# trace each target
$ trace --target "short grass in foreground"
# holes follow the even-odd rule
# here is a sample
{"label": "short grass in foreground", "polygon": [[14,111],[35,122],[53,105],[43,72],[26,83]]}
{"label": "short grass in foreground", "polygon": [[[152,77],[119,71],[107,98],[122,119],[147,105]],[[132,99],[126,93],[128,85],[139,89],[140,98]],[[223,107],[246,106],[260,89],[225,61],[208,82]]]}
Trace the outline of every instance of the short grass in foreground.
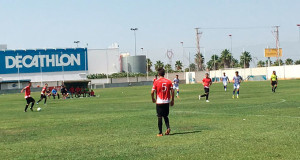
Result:
{"label": "short grass in foreground", "polygon": [[[215,84],[211,87],[210,104],[198,99],[198,95],[204,91],[200,84],[188,85],[180,85],[180,99],[176,99],[175,106],[170,109],[170,123],[172,131],[170,136],[156,137],[158,131],[155,109],[155,104],[151,103],[150,94],[151,86],[120,88],[97,89],[96,94],[100,94],[100,98],[84,98],[61,100],[50,99],[46,106],[40,104],[42,112],[23,112],[25,101],[22,94],[0,95],[0,159],[300,159],[300,80],[280,81],[277,93],[271,93],[270,82],[246,82],[241,84],[240,99],[232,99],[232,83],[228,87],[228,91],[224,92],[222,84]],[[39,93],[32,93],[33,97],[38,101]]]}

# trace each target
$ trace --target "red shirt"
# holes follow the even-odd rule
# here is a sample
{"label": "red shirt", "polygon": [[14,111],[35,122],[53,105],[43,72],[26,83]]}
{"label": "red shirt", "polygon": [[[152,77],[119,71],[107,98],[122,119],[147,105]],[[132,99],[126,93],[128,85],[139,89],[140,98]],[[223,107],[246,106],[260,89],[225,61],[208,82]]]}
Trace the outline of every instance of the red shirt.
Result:
{"label": "red shirt", "polygon": [[153,79],[153,85],[154,83],[154,82],[158,79],[156,78]]}
{"label": "red shirt", "polygon": [[154,82],[152,90],[155,90],[156,92],[157,97],[156,102],[158,104],[163,104],[170,103],[170,92],[173,87],[172,83],[173,82],[165,78],[160,78],[158,79]]}
{"label": "red shirt", "polygon": [[31,97],[30,96],[31,91],[29,86],[26,86],[25,89],[25,98]]}
{"label": "red shirt", "polygon": [[81,92],[81,88],[77,87],[79,88],[76,88],[76,92]]}
{"label": "red shirt", "polygon": [[203,78],[202,82],[204,83],[204,88],[209,88],[211,82],[212,82],[211,78]]}
{"label": "red shirt", "polygon": [[90,95],[93,96],[94,96],[94,91],[91,91]]}
{"label": "red shirt", "polygon": [[74,93],[74,88],[72,87],[69,89],[71,93]]}
{"label": "red shirt", "polygon": [[42,92],[41,90],[41,94],[45,95],[46,89],[48,87],[43,87]]}

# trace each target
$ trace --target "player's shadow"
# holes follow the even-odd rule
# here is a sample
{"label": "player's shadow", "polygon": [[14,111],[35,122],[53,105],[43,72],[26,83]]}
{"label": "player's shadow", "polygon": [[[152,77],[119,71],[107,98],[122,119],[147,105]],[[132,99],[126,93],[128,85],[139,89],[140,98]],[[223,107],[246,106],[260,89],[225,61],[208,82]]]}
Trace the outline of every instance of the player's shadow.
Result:
{"label": "player's shadow", "polygon": [[201,132],[203,132],[199,130],[197,131],[191,131],[179,132],[171,133],[168,135],[179,135],[188,134],[192,134]]}

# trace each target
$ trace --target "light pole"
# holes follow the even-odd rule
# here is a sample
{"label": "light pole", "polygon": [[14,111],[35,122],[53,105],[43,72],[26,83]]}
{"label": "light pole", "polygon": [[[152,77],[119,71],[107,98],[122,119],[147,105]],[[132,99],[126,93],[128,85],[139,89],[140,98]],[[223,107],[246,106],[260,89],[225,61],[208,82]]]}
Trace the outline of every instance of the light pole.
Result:
{"label": "light pole", "polygon": [[297,24],[297,25],[299,28],[299,42],[300,40],[300,24]]}
{"label": "light pole", "polygon": [[183,66],[182,64],[184,75],[184,79],[187,79],[185,78],[185,74],[184,61],[184,48],[183,43],[185,42],[180,42],[182,46],[183,57],[182,58],[182,62]]}
{"label": "light pole", "polygon": [[232,56],[233,52],[232,54],[232,35],[230,33],[229,35],[231,43],[231,47],[230,52],[231,52],[230,63],[229,65],[231,69],[231,63],[233,54]]}
{"label": "light pole", "polygon": [[80,42],[81,41],[75,41],[73,42],[77,44],[77,49],[78,47],[78,46]]}
{"label": "light pole", "polygon": [[[148,76],[149,68],[148,70],[149,65],[148,60],[148,53],[146,51],[146,69],[147,79],[148,81]],[[142,54],[144,54],[143,50],[145,49],[143,48],[141,48],[142,52]]]}
{"label": "light pole", "polygon": [[131,28],[132,31],[134,31],[135,43],[135,57],[136,55],[136,31],[139,29],[137,28]]}

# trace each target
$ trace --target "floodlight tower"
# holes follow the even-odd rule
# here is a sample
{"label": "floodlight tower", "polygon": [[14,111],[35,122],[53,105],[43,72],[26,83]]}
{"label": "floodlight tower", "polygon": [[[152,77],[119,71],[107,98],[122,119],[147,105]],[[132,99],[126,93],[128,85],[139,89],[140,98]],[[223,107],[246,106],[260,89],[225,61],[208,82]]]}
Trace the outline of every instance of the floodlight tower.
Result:
{"label": "floodlight tower", "polygon": [[232,65],[232,55],[233,57],[232,48],[232,34],[229,34],[231,46],[230,50],[231,54],[230,61],[230,66],[229,64],[230,68],[232,68],[231,63]]}
{"label": "floodlight tower", "polygon": [[300,24],[297,24],[297,25],[299,28],[299,42],[300,40]]}
{"label": "floodlight tower", "polygon": [[139,29],[137,28],[131,28],[130,30],[134,31],[135,43],[135,57],[136,55],[136,31]]}
{"label": "floodlight tower", "polygon": [[277,55],[277,59],[279,66],[281,65],[280,62],[280,50],[279,35],[279,26],[273,26],[275,27],[275,31],[273,33],[275,37],[276,41],[276,45]]}
{"label": "floodlight tower", "polygon": [[[200,40],[202,33],[203,32],[199,32],[199,29],[201,28],[195,28],[196,32],[196,38],[197,50],[197,54],[200,54]],[[202,66],[202,58],[200,55],[200,62],[199,63],[201,68]],[[199,70],[199,66],[197,66],[197,72]]]}

